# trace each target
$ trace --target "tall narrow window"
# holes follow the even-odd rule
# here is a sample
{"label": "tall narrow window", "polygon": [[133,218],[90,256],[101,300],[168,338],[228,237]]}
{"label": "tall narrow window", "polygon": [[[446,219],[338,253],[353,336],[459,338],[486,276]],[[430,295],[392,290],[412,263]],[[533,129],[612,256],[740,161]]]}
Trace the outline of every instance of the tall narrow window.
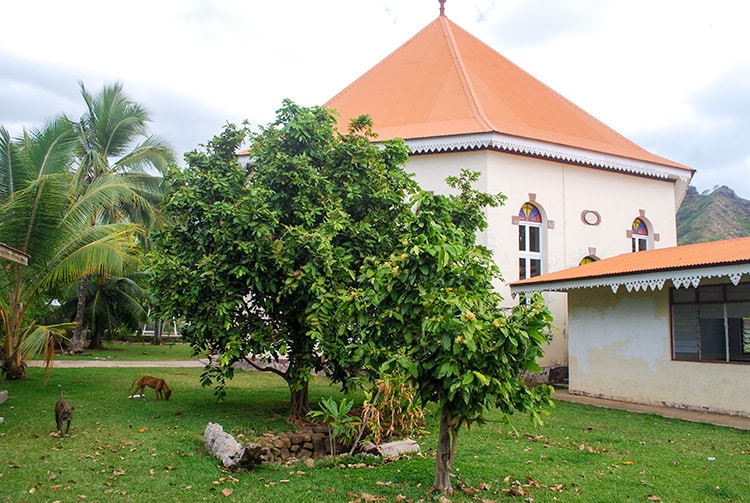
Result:
{"label": "tall narrow window", "polygon": [[635,218],[632,224],[632,251],[634,252],[643,251],[648,249],[648,229],[646,223],[640,218]]}
{"label": "tall narrow window", "polygon": [[538,208],[530,203],[524,203],[519,212],[519,279],[523,279],[540,275],[542,272],[542,218]]}

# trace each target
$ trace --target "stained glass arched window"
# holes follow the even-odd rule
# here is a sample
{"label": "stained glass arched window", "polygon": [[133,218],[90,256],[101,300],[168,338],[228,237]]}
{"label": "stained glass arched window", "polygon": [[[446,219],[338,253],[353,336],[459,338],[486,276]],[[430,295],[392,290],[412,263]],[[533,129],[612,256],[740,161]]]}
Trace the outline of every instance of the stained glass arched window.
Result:
{"label": "stained glass arched window", "polygon": [[538,208],[531,203],[527,202],[522,205],[519,211],[519,279],[523,279],[540,275],[542,272],[542,216]]}
{"label": "stained glass arched window", "polygon": [[542,223],[541,215],[537,207],[532,204],[527,202],[528,203],[524,203],[519,211],[519,220],[523,221]]}
{"label": "stained glass arched window", "polygon": [[648,250],[648,239],[649,233],[648,228],[644,220],[638,217],[634,219],[631,226],[632,236],[632,251],[634,252]]}
{"label": "stained glass arched window", "polygon": [[600,260],[596,257],[591,255],[587,255],[589,256],[586,256],[580,260],[579,265],[583,265],[594,262],[598,260]]}

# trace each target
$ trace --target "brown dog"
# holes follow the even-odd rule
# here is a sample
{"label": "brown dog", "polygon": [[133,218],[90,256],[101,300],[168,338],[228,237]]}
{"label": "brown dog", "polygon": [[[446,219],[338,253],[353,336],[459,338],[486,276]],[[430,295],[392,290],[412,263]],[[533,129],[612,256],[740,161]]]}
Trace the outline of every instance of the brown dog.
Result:
{"label": "brown dog", "polygon": [[131,386],[131,390],[135,390],[130,394],[130,398],[137,394],[140,394],[142,399],[145,398],[145,387],[152,387],[155,391],[157,401],[161,398],[167,401],[169,400],[172,391],[163,379],[145,375],[137,378]]}
{"label": "brown dog", "polygon": [[[60,393],[60,398],[57,403],[55,409],[56,424],[58,432],[61,438],[64,438],[65,434],[70,432],[69,431],[73,413],[73,409],[64,398],[63,390],[61,388]],[[63,432],[63,423],[67,421],[65,432]]]}

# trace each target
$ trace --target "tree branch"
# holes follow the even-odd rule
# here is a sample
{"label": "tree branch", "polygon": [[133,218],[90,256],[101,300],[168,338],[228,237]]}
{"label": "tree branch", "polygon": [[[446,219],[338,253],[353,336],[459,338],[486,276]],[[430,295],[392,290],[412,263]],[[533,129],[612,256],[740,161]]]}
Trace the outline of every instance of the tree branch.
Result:
{"label": "tree branch", "polygon": [[256,370],[264,372],[271,372],[276,374],[289,383],[289,379],[287,373],[270,366],[264,367],[260,366],[254,362],[246,356],[242,359]]}

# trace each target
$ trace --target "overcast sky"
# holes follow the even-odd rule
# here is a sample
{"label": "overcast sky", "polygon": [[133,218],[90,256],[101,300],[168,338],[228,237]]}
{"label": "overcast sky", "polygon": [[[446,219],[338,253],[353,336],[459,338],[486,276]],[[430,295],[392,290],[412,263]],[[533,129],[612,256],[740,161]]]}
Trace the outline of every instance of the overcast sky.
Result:
{"label": "overcast sky", "polygon": [[[126,94],[149,110],[152,116],[151,132],[164,137],[181,156],[219,133],[226,122],[239,123],[246,118],[254,125],[270,123],[285,97],[305,106],[322,104],[438,17],[439,0],[132,0],[125,2],[94,0],[4,2],[0,43],[0,124],[15,135],[24,127],[36,127],[61,112],[75,119],[84,111],[78,83],[82,81],[90,92],[98,92],[105,82],[122,81]],[[446,15],[454,22],[618,132],[652,152],[698,170],[692,182],[701,192],[722,184],[731,187],[742,197],[750,200],[750,29],[746,26],[750,5],[740,0],[446,0]]]}

